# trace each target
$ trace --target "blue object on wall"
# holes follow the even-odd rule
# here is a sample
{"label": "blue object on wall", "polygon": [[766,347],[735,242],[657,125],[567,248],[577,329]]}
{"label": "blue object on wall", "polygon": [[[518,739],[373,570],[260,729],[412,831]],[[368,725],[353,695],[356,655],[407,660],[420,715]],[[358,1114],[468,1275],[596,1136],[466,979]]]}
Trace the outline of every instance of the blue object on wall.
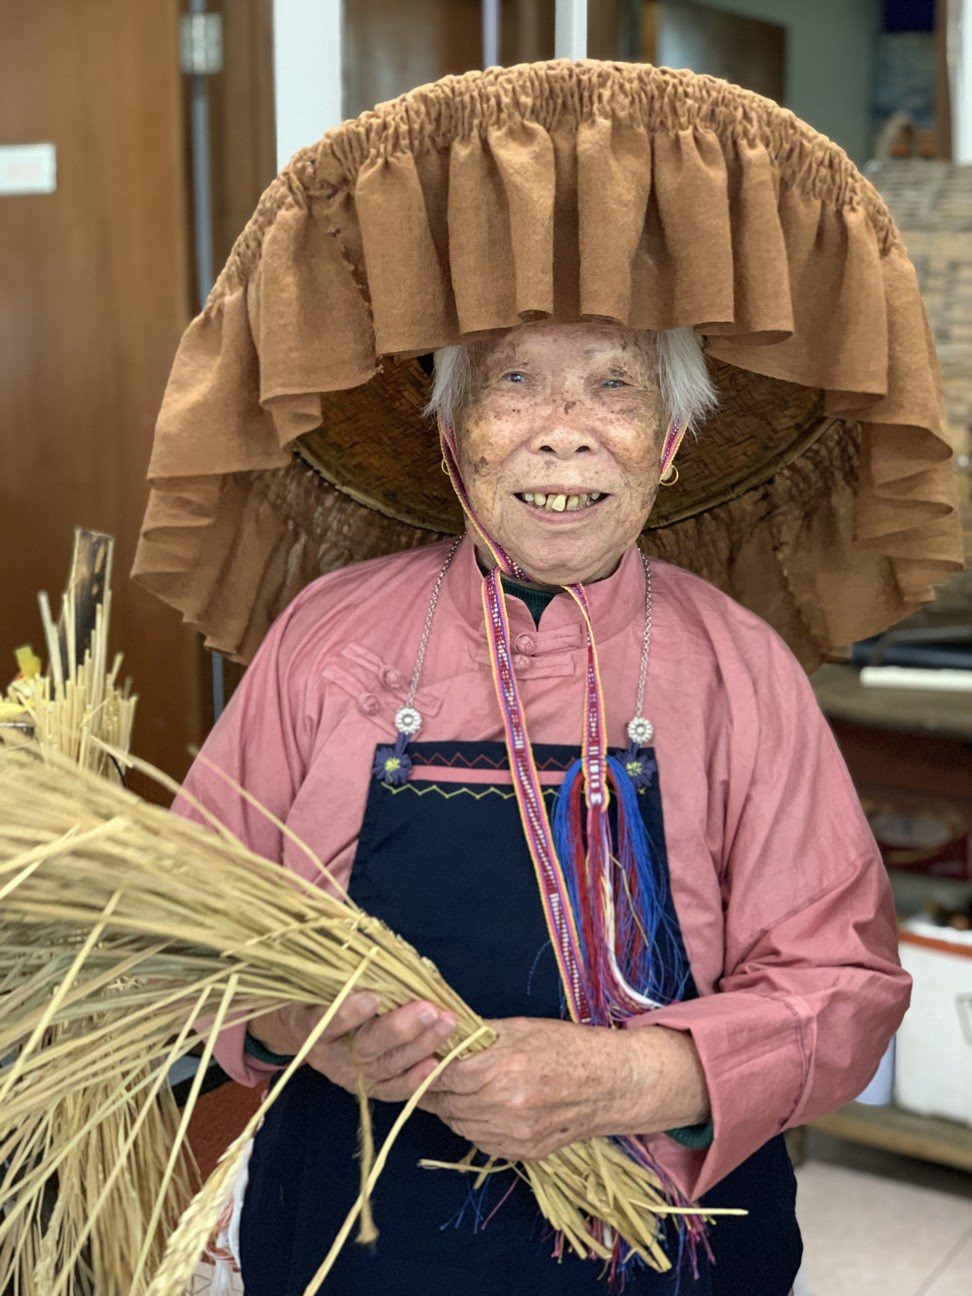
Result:
{"label": "blue object on wall", "polygon": [[884,32],[933,32],[935,28],[935,0],[884,0]]}

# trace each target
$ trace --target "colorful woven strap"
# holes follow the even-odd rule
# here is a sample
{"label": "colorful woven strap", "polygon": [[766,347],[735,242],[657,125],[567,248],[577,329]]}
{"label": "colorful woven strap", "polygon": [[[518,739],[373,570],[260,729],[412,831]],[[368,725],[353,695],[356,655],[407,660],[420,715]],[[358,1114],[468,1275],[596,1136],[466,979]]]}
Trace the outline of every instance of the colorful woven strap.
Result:
{"label": "colorful woven strap", "polygon": [[[578,584],[565,587],[581,612],[587,633],[587,664],[580,780],[567,775],[557,804],[563,845],[558,851],[544,800],[513,667],[508,616],[500,573],[525,581],[531,579],[487,533],[474,512],[460,473],[453,431],[446,427],[442,437],[443,460],[462,507],[496,566],[483,580],[482,597],[493,678],[500,709],[516,799],[570,1016],[578,1024],[614,1025],[671,999],[653,999],[630,984],[618,962],[618,949],[639,949],[649,982],[677,995],[684,981],[680,967],[680,941],[669,968],[658,952],[673,945],[654,938],[665,934],[664,906],[652,884],[646,841],[632,845],[639,828],[644,835],[635,789],[620,762],[608,758],[604,700],[589,604],[584,587]],[[686,1253],[694,1277],[698,1274],[697,1251],[709,1250],[703,1218],[689,1214],[674,1216],[672,1223],[678,1240],[678,1264]],[[631,1136],[617,1139],[629,1156],[657,1176],[670,1200],[681,1207],[689,1204],[641,1139]],[[613,1282],[620,1283],[637,1258],[606,1231],[601,1238],[612,1252],[606,1269]],[[619,793],[618,832],[622,845],[616,858],[608,819],[612,778]],[[654,914],[654,922],[642,922],[639,914]],[[628,903],[616,903],[616,890]],[[585,807],[576,803],[582,790]]]}
{"label": "colorful woven strap", "polygon": [[494,682],[501,709],[515,792],[526,841],[536,874],[548,929],[571,1017],[574,1021],[588,1023],[591,1017],[585,970],[573,913],[568,898],[568,889],[554,845],[552,833],[512,666],[507,613],[498,568],[483,581],[482,595]]}
{"label": "colorful woven strap", "polygon": [[589,604],[584,586],[577,584],[564,587],[579,608],[586,629],[587,665],[581,764],[582,769],[586,844],[576,840],[574,854],[583,856],[571,871],[573,891],[557,851],[532,751],[527,725],[512,664],[509,624],[500,573],[522,580],[531,579],[484,529],[473,508],[459,470],[454,432],[446,428],[442,438],[443,460],[464,511],[496,564],[493,571],[484,578],[482,596],[493,677],[502,716],[515,794],[530,856],[534,866],[551,942],[556,957],[570,1015],[575,1022],[609,1024],[660,1005],[627,982],[614,955],[615,915],[612,890],[613,856],[608,812],[611,796],[604,700]]}

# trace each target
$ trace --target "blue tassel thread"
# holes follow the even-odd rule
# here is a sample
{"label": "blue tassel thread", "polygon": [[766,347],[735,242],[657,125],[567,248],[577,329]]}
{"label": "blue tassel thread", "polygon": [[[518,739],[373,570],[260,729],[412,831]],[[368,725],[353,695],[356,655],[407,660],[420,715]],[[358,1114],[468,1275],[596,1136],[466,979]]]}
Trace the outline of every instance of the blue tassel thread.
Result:
{"label": "blue tassel thread", "polygon": [[[614,852],[617,865],[612,881],[615,894],[617,959],[624,978],[633,989],[664,1005],[682,999],[690,972],[674,912],[669,908],[667,879],[657,862],[638,803],[639,789],[651,785],[658,768],[648,750],[631,748],[620,757],[609,753],[608,762],[615,797],[616,821]],[[554,810],[552,829],[555,848],[563,871],[580,939],[582,956],[589,973],[594,969],[583,938],[578,869],[585,865],[582,827],[572,809],[576,781],[583,769],[578,759],[567,768]],[[607,942],[609,933],[599,934]]]}

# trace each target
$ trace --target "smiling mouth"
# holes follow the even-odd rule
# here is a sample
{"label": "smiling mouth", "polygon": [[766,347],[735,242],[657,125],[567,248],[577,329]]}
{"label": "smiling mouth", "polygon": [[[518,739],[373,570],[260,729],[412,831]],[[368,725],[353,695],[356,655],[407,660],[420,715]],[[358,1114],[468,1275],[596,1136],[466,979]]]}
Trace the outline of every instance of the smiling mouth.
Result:
{"label": "smiling mouth", "polygon": [[594,491],[590,492],[562,493],[524,492],[516,493],[516,497],[525,504],[539,511],[549,512],[575,512],[589,510],[608,498],[607,493]]}

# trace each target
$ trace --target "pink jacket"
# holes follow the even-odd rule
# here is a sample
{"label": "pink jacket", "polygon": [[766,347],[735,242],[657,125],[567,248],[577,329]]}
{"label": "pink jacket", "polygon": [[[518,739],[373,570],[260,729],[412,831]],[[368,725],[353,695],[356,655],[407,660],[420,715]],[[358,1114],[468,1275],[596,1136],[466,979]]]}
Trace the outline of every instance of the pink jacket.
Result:
{"label": "pink jacket", "polygon": [[[652,1150],[689,1198],[698,1198],[773,1135],[836,1109],[863,1089],[909,1005],[911,981],[898,962],[894,909],[885,871],[840,753],[800,665],[768,624],[701,579],[661,560],[653,560],[653,626],[644,711],[654,724],[672,892],[699,997],[634,1018],[632,1027],[662,1025],[690,1032],[702,1061],[711,1097],[714,1137],[708,1149],[690,1150],[663,1133],[652,1136]],[[434,579],[449,544],[445,542],[330,573],[308,586],[277,620],[202,750],[306,840],[343,883],[350,873],[377,743],[394,742],[394,712],[405,700]],[[482,619],[479,569],[467,538],[444,580],[416,701],[424,719],[421,740],[503,740]],[[547,606],[537,630],[523,602],[508,599],[516,667],[533,742],[579,745],[583,694],[584,640],[576,605],[564,594]],[[606,697],[610,744],[624,747],[626,724],[634,712],[644,619],[644,575],[633,547],[612,576],[588,587]],[[309,877],[307,858],[219,779],[197,762],[185,784],[255,850]],[[243,1026],[222,1032],[215,1053],[228,1074],[245,1084],[259,1084],[270,1070],[243,1053]]]}

